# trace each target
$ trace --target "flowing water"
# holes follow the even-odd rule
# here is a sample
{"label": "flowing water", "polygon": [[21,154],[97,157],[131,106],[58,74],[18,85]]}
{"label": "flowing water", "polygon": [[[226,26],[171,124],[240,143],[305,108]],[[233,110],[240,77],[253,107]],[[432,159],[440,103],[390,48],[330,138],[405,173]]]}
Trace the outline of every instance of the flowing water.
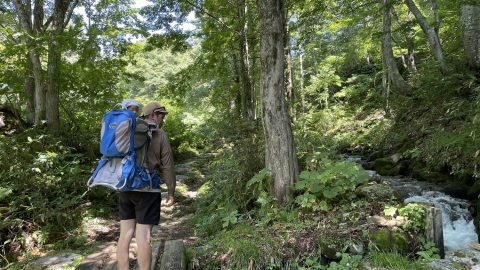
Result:
{"label": "flowing water", "polygon": [[[413,179],[400,176],[391,177],[381,176],[374,171],[366,171],[372,176],[376,175],[380,178],[382,182],[386,182],[390,184],[399,192],[404,196],[406,203],[411,202],[419,202],[432,203],[442,211],[443,229],[444,243],[446,251],[452,251],[461,250],[467,248],[470,243],[478,243],[478,237],[474,226],[473,219],[468,209],[471,204],[467,201],[462,199],[454,198],[439,191],[437,186],[430,183],[422,182]],[[364,161],[362,157],[354,156],[345,156],[346,160],[362,164]]]}

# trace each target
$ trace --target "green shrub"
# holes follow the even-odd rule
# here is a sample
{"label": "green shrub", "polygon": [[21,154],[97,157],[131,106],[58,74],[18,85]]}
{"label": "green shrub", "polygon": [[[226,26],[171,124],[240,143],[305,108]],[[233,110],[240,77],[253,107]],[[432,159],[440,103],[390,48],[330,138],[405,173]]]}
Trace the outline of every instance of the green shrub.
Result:
{"label": "green shrub", "polygon": [[[28,129],[21,133],[7,137],[3,137],[0,141],[0,170],[0,210],[3,221],[0,227],[1,249],[6,261],[13,262],[16,255],[21,255],[35,248],[43,248],[69,235],[80,227],[83,217],[87,212],[87,202],[91,199],[99,198],[108,202],[107,190],[99,190],[87,195],[86,182],[94,165],[86,157],[64,143],[57,137],[50,135],[39,129]],[[71,246],[69,241],[66,246]]]}
{"label": "green shrub", "polygon": [[349,200],[355,197],[354,191],[356,187],[368,181],[368,175],[359,165],[346,161],[334,161],[324,158],[320,161],[319,170],[311,171],[302,171],[300,174],[300,180],[293,187],[298,191],[304,192],[294,200],[303,208],[323,211],[328,210],[328,205],[333,202],[345,199]]}
{"label": "green shrub", "polygon": [[197,209],[197,214],[193,221],[199,232],[209,234],[217,232],[218,228],[223,226],[228,227],[234,224],[252,209],[256,207],[255,203],[263,190],[267,185],[263,176],[256,177],[259,180],[248,181],[258,172],[264,167],[263,154],[260,140],[255,137],[250,136],[228,144],[220,152],[220,153],[210,165],[210,173],[205,177],[209,187],[203,189],[200,198]]}

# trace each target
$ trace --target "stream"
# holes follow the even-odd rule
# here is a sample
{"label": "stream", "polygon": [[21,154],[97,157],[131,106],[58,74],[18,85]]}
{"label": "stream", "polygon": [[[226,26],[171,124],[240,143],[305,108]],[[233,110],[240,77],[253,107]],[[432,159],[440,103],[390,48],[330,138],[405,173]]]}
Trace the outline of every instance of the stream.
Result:
{"label": "stream", "polygon": [[[440,188],[430,183],[418,181],[414,179],[401,176],[382,176],[371,170],[367,170],[370,176],[376,176],[380,177],[381,181],[388,183],[393,187],[405,198],[404,203],[415,202],[424,202],[433,204],[442,211],[443,231],[445,251],[452,253],[453,251],[468,249],[470,243],[478,243],[478,237],[475,228],[473,218],[468,209],[470,203],[466,200],[452,197],[439,191]],[[346,155],[345,159],[349,161],[362,164],[367,161],[363,157]]]}

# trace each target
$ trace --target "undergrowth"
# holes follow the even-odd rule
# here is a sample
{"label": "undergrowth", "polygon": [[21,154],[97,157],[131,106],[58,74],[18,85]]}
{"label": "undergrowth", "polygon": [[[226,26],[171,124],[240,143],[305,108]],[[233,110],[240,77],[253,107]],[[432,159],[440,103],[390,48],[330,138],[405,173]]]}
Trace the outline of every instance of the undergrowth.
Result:
{"label": "undergrowth", "polygon": [[[92,162],[83,154],[70,147],[58,137],[49,134],[38,128],[32,128],[17,134],[1,135],[0,146],[0,177],[0,211],[3,220],[0,227],[0,254],[2,259],[1,266],[14,263],[20,258],[24,258],[51,250],[58,250],[82,247],[86,239],[82,237],[80,228],[84,217],[88,215],[111,215],[112,193],[105,190],[96,190],[88,193],[85,186],[92,169]],[[100,200],[104,202],[90,209],[90,200]]]}

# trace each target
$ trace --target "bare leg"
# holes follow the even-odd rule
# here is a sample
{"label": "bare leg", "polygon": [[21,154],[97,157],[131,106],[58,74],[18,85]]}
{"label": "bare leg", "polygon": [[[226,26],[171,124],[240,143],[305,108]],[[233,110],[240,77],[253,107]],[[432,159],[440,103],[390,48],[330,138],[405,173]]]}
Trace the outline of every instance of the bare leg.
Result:
{"label": "bare leg", "polygon": [[136,230],[136,234],[135,236],[137,244],[137,260],[140,270],[150,270],[151,265],[152,251],[150,240],[151,240],[151,232],[153,225],[143,224],[137,224]]}
{"label": "bare leg", "polygon": [[136,225],[136,219],[130,219],[128,220],[120,220],[120,235],[117,246],[117,254],[118,270],[129,270],[129,250],[130,244],[134,234]]}

